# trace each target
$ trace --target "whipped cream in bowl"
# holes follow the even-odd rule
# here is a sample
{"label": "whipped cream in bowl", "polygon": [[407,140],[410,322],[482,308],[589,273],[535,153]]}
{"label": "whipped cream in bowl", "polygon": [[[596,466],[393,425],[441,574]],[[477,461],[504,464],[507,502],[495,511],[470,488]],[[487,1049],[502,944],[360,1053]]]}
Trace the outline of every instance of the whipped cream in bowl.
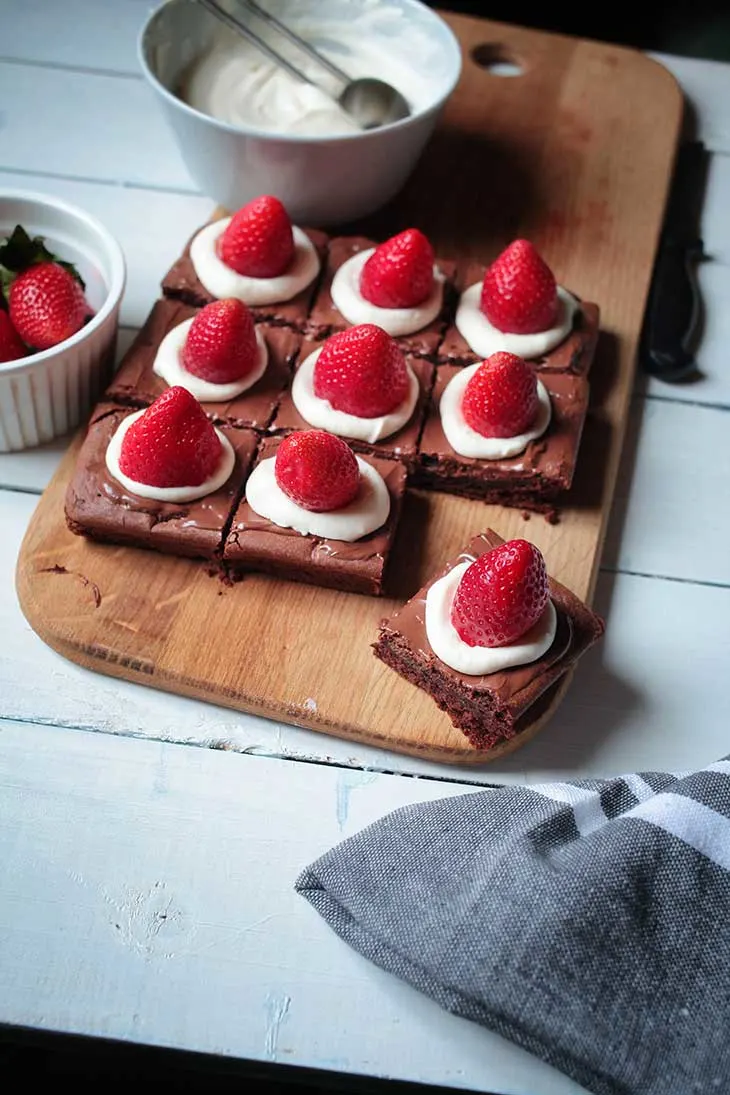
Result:
{"label": "whipped cream in bowl", "polygon": [[[264,192],[277,195],[296,223],[324,227],[360,217],[380,207],[400,189],[430,137],[441,109],[458,82],[462,61],[459,43],[443,19],[419,0],[326,0],[276,0],[276,15],[351,78],[374,76],[388,82],[407,99],[410,116],[372,130],[360,130],[334,100],[342,85],[326,74],[317,89],[280,70],[251,45],[220,24],[201,6],[185,0],[168,0],[149,15],[139,40],[140,65],[168,118],[186,166],[198,188],[228,210],[237,209]],[[277,45],[309,76],[314,77],[314,62],[277,38]],[[238,14],[266,36],[268,31],[239,5]]]}
{"label": "whipped cream in bowl", "polygon": [[548,330],[527,334],[504,332],[493,326],[481,309],[480,305],[482,282],[477,282],[461,294],[455,318],[455,325],[474,353],[486,358],[499,351],[509,352],[528,360],[544,355],[564,341],[572,330],[576,312],[581,308],[576,298],[561,286],[557,286],[558,304],[558,315],[556,324]]}
{"label": "whipped cream in bowl", "polygon": [[361,417],[337,410],[329,401],[318,397],[314,391],[314,369],[322,347],[309,355],[295,372],[291,387],[291,397],[295,407],[304,420],[314,427],[320,428],[339,436],[370,443],[374,443],[398,432],[412,417],[419,395],[419,383],[410,365],[406,362],[409,381],[408,395],[402,404],[389,414],[372,418]]}
{"label": "whipped cream in bowl", "polygon": [[482,366],[481,362],[465,367],[453,376],[442,393],[439,409],[442,427],[447,440],[456,453],[466,457],[488,460],[508,459],[524,451],[529,443],[545,433],[551,420],[552,410],[549,393],[541,381],[537,379],[538,409],[536,419],[530,429],[521,434],[510,437],[488,437],[481,434],[468,424],[464,416],[462,407],[465,390],[470,380]]}
{"label": "whipped cream in bowl", "polygon": [[245,491],[246,500],[253,511],[280,527],[293,529],[303,535],[353,542],[371,533],[385,524],[390,512],[390,494],[383,478],[375,468],[356,455],[360,476],[360,488],[356,497],[348,505],[336,510],[321,512],[311,511],[297,504],[282,491],[275,478],[275,456],[260,461],[249,476]]}
{"label": "whipped cream in bowl", "polygon": [[255,329],[257,348],[257,360],[253,369],[244,377],[239,380],[221,384],[208,381],[191,373],[185,368],[182,358],[182,352],[195,316],[170,330],[159,345],[153,365],[153,372],[164,380],[170,386],[180,386],[186,388],[200,402],[226,402],[235,398],[251,388],[264,374],[268,361],[268,349],[263,335],[259,329]]}
{"label": "whipped cream in bowl", "polygon": [[218,299],[236,298],[249,306],[264,306],[290,300],[313,281],[319,272],[320,264],[316,249],[306,233],[296,226],[292,226],[294,241],[294,255],[290,266],[283,274],[273,277],[261,278],[242,275],[225,264],[218,255],[216,244],[233,218],[227,217],[208,224],[196,234],[190,245],[190,257],[197,276],[206,290]]}
{"label": "whipped cream in bowl", "polygon": [[221,458],[215,473],[199,485],[162,487],[137,482],[123,473],[120,467],[119,462],[123,440],[129,428],[146,412],[147,407],[131,414],[121,421],[110,441],[106,453],[106,466],[110,475],[128,491],[140,497],[167,503],[182,503],[194,501],[219,490],[226,482],[234,469],[235,461],[235,453],[228,439],[219,429],[214,430],[221,444]]}
{"label": "whipped cream in bowl", "polygon": [[534,625],[515,643],[499,647],[471,646],[462,640],[451,621],[452,606],[461,578],[475,560],[468,556],[465,561],[456,565],[443,577],[433,583],[426,594],[425,627],[428,641],[437,657],[455,671],[468,675],[483,676],[499,672],[512,667],[531,663],[544,655],[552,646],[557,630],[557,614],[553,603],[550,599],[543,613]]}
{"label": "whipped cream in bowl", "polygon": [[332,301],[348,322],[354,325],[372,323],[382,328],[392,337],[401,337],[420,331],[434,320],[440,313],[443,301],[444,276],[435,264],[433,270],[434,281],[431,293],[421,304],[407,308],[383,308],[367,300],[362,294],[360,288],[360,277],[364,266],[376,249],[371,248],[353,255],[335,273],[330,290]]}

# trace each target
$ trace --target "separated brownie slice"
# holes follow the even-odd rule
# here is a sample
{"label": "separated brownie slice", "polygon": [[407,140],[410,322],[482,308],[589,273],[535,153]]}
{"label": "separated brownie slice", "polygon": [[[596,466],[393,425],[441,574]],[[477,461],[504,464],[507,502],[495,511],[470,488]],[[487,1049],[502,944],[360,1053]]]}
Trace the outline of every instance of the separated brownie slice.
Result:
{"label": "separated brownie slice", "polygon": [[[260,324],[258,329],[267,344],[268,360],[264,375],[250,388],[234,398],[224,401],[201,403],[205,411],[215,423],[264,429],[271,423],[282,392],[288,384],[302,337],[289,328]],[[125,355],[106,393],[109,400],[135,407],[150,405],[169,385],[152,370],[161,341],[172,329],[196,316],[200,310],[175,300],[161,300],[155,304],[143,327]]]}
{"label": "separated brownie slice", "polygon": [[464,456],[454,450],[444,432],[440,412],[441,399],[449,382],[463,371],[455,366],[436,367],[436,378],[428,406],[413,477],[414,485],[514,507],[540,509],[571,487],[588,404],[589,386],[585,378],[567,373],[540,372],[539,377],[550,398],[551,418],[545,434],[529,442],[523,451],[509,458],[490,460]]}
{"label": "separated brownie slice", "polygon": [[[362,441],[347,437],[348,442],[355,451],[385,458],[401,460],[409,470],[415,469],[418,453],[418,444],[436,367],[427,361],[411,355],[405,355],[406,361],[416,377],[419,387],[419,395],[413,412],[403,427],[391,435],[374,442]],[[307,422],[298,411],[289,388],[281,396],[278,407],[270,428],[272,432],[285,434],[295,430],[312,429],[312,423]],[[321,349],[322,343],[305,341],[301,345],[295,368],[295,374],[306,362],[310,355]]]}
{"label": "separated brownie slice", "polygon": [[67,523],[72,532],[95,540],[132,545],[175,555],[212,559],[220,550],[233,512],[255,453],[258,439],[252,430],[221,427],[221,431],[234,449],[235,461],[232,473],[220,489],[191,502],[171,502],[142,497],[127,489],[109,473],[106,463],[107,448],[120,423],[136,412],[131,408],[103,402],[93,412],[66,495],[65,510]]}
{"label": "separated brownie slice", "polygon": [[[354,541],[348,541],[301,533],[290,527],[283,527],[254,511],[244,495],[235,512],[226,541],[223,558],[234,574],[251,570],[258,571],[297,581],[348,591],[376,595],[382,593],[384,575],[396,530],[406,483],[406,471],[400,462],[365,456],[363,460],[381,475],[390,497],[390,510],[386,521],[382,526]],[[263,438],[258,452],[255,467],[275,456],[284,438]]]}
{"label": "separated brownie slice", "polygon": [[[189,251],[194,235],[188,242],[182,255],[173,265],[162,280],[162,288],[164,296],[195,307],[201,307],[216,299],[202,284],[195,270]],[[315,277],[313,281],[289,300],[270,304],[252,305],[251,310],[257,322],[265,321],[278,326],[288,326],[303,332],[320,277]],[[322,264],[323,262],[328,238],[325,232],[310,228],[302,229],[315,248]],[[209,224],[219,219],[217,215]]]}
{"label": "separated brownie slice", "polygon": [[444,662],[434,652],[426,628],[426,601],[431,588],[460,564],[468,564],[505,543],[494,531],[488,530],[473,538],[465,550],[451,561],[392,617],[381,625],[379,636],[373,647],[375,655],[411,683],[427,692],[476,748],[487,751],[499,748],[519,734],[526,733],[546,707],[542,699],[588,648],[600,638],[604,629],[603,621],[566,588],[551,578],[547,579],[549,597],[554,608],[554,637],[548,648],[532,662],[516,665],[485,674],[460,672]]}
{"label": "separated brownie slice", "polygon": [[[307,327],[308,334],[315,339],[322,339],[353,324],[339,311],[332,298],[332,282],[337,271],[356,254],[377,247],[376,241],[360,236],[346,237],[336,237],[330,240],[323,276],[312,307]],[[454,292],[453,281],[456,264],[447,260],[437,260],[437,264],[445,278],[443,292],[443,303],[440,313],[421,330],[395,338],[404,352],[421,357],[432,357],[436,351],[449,318],[453,313]]]}

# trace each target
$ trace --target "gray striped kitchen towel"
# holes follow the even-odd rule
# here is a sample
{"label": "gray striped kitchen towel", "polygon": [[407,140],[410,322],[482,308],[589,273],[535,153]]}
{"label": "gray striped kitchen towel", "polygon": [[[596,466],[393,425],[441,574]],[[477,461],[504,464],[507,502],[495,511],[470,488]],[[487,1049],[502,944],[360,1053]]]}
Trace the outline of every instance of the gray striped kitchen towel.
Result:
{"label": "gray striped kitchen towel", "polygon": [[410,982],[451,1012],[483,1024],[545,1060],[597,1095],[684,1095],[730,1093],[730,764],[726,759],[692,774],[643,773],[602,781],[580,781],[490,790],[399,809],[331,850],[302,873],[295,885],[340,936],[373,962]]}

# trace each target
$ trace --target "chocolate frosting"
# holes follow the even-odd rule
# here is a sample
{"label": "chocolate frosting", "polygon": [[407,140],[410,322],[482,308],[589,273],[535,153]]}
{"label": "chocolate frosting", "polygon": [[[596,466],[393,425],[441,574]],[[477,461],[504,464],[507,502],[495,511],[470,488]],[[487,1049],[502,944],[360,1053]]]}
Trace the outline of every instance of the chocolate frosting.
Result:
{"label": "chocolate frosting", "polygon": [[[186,246],[182,256],[175,262],[163,279],[162,286],[164,296],[198,307],[205,305],[215,299],[203,286],[196,274],[190,255],[191,237]],[[302,332],[319,282],[319,276],[290,300],[269,305],[253,306],[251,309],[257,321],[267,320],[274,324],[290,326]],[[315,247],[323,266],[328,238],[327,234],[316,229],[305,228],[305,232]]]}
{"label": "chocolate frosting", "polygon": [[[420,391],[419,397],[411,417],[401,430],[390,436],[374,443],[365,442],[347,439],[352,448],[358,452],[405,460],[411,463],[415,460],[428,397],[434,378],[435,368],[431,363],[407,354],[406,359],[418,379]],[[284,433],[313,428],[301,417],[294,404],[288,388],[281,397],[278,409],[271,426],[272,431]],[[321,347],[321,343],[306,341],[302,343],[296,367],[300,367],[308,355]]]}
{"label": "chocolate frosting", "polygon": [[433,468],[433,475],[436,480],[440,472],[451,475],[458,471],[483,484],[508,488],[512,484],[530,485],[544,497],[567,488],[571,485],[588,404],[589,387],[586,379],[567,373],[540,373],[540,379],[550,395],[552,407],[552,417],[546,433],[541,437],[529,443],[524,452],[504,460],[481,460],[457,454],[448,442],[442,427],[439,407],[442,394],[448,383],[461,369],[457,366],[441,366],[436,369],[436,377],[419,446],[421,468]]}
{"label": "chocolate frosting", "polygon": [[106,402],[95,409],[66,494],[66,517],[71,530],[98,539],[127,543],[185,556],[213,557],[222,545],[224,535],[256,450],[258,439],[253,431],[221,427],[222,431],[232,444],[236,457],[234,470],[229,479],[219,490],[192,502],[173,503],[144,498],[130,492],[110,474],[106,466],[106,449],[119,424],[134,411]]}
{"label": "chocolate frosting", "polygon": [[[217,423],[266,429],[273,418],[281,393],[288,384],[301,341],[301,335],[287,328],[261,323],[258,328],[265,338],[269,356],[265,373],[251,388],[231,400],[223,402],[206,402],[201,404],[210,418]],[[155,304],[143,327],[124,357],[118,371],[106,393],[107,399],[138,407],[147,406],[168,388],[167,383],[152,371],[158,347],[167,333],[181,323],[195,316],[199,310],[176,300],[161,300]]]}
{"label": "chocolate frosting", "polygon": [[[243,497],[235,513],[224,549],[224,560],[243,568],[264,569],[279,572],[286,576],[290,573],[314,575],[323,570],[327,572],[330,580],[324,583],[346,588],[360,576],[369,583],[379,584],[395,533],[405,488],[406,472],[400,463],[374,457],[362,457],[381,474],[391,495],[391,509],[387,522],[381,528],[354,542],[303,535],[290,528],[283,528],[254,512]],[[263,440],[258,453],[257,462],[274,456],[282,439],[272,437]]]}
{"label": "chocolate frosting", "polygon": [[[330,240],[324,275],[313,305],[307,327],[308,331],[313,338],[321,339],[336,331],[346,329],[350,324],[334,304],[331,294],[332,281],[336,272],[353,255],[377,246],[376,241],[360,236],[336,237]],[[446,278],[444,289],[444,304],[440,314],[422,330],[395,339],[405,351],[424,357],[433,356],[440,342],[449,316],[453,311],[454,291],[453,286],[456,264],[448,260],[437,259],[437,264]]]}

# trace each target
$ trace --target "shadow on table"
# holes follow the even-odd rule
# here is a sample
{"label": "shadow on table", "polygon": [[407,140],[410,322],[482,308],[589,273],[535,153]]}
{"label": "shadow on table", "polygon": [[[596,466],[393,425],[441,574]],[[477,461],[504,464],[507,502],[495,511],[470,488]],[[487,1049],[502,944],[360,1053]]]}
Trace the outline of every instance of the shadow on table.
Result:
{"label": "shadow on table", "polygon": [[[627,720],[636,721],[636,715],[646,708],[646,699],[633,683],[619,678],[606,664],[606,645],[601,641],[582,658],[565,698],[553,718],[533,741],[498,762],[499,773],[540,773],[580,771],[581,775],[592,768],[594,759],[601,754],[608,739],[620,731]],[[611,603],[618,575],[603,572],[599,580],[594,608],[605,619],[610,620]],[[596,774],[610,775],[604,764],[594,766]]]}

